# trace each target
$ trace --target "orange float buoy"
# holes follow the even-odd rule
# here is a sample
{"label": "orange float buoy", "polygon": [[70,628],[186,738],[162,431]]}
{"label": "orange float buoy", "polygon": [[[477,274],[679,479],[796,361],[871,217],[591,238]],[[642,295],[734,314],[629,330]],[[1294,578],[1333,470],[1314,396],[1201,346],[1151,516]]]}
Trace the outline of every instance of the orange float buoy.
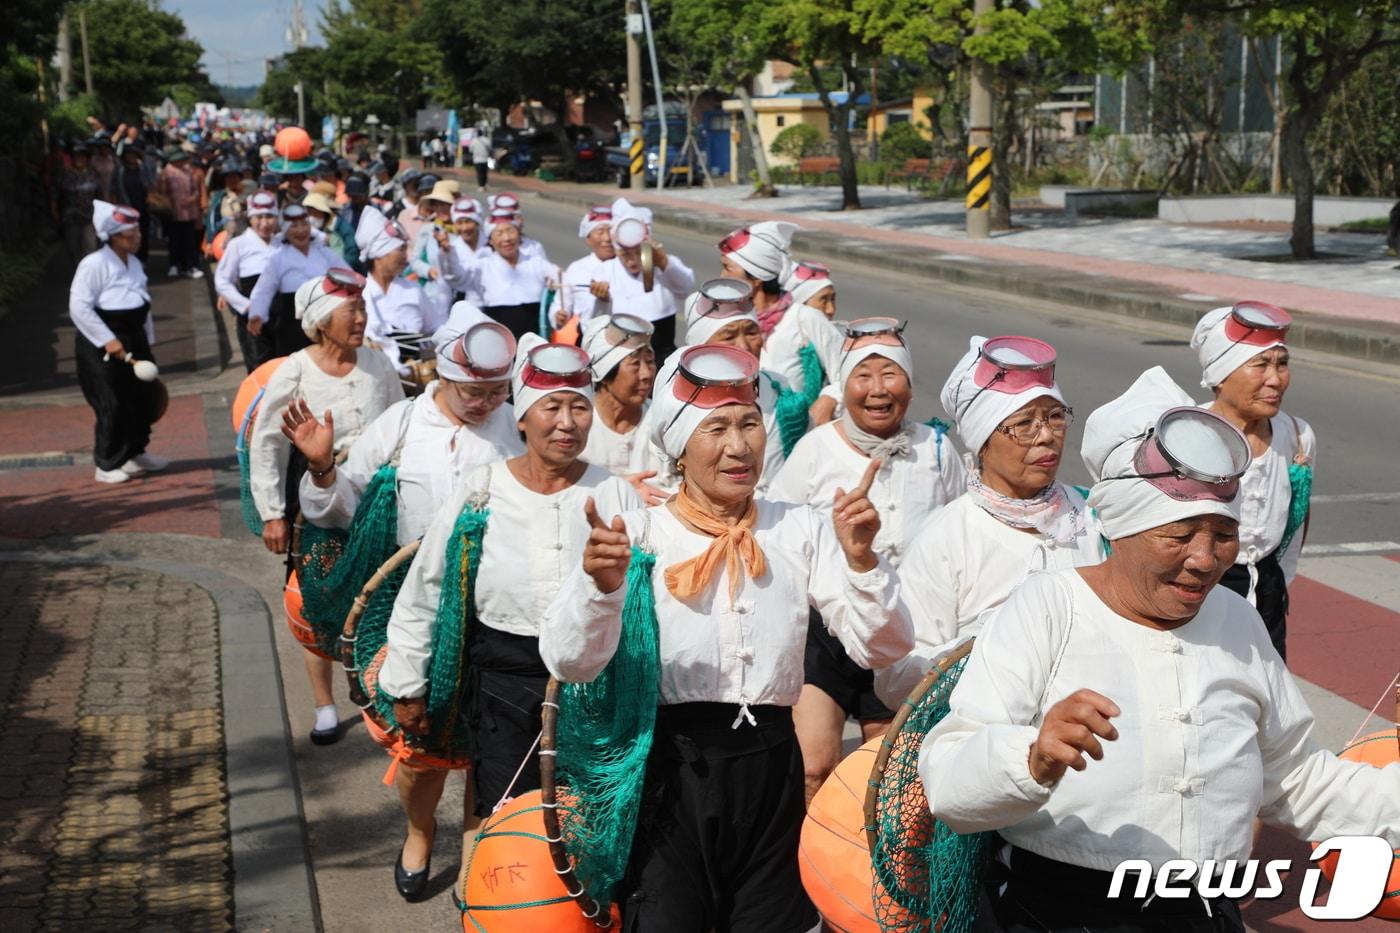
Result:
{"label": "orange float buoy", "polygon": [[209,252],[216,262],[220,261],[223,257],[229,237],[229,231],[225,228],[217,233],[209,244]]}
{"label": "orange float buoy", "polygon": [[[535,930],[544,933],[596,933],[603,928],[586,918],[554,869],[543,821],[541,792],[536,789],[512,800],[486,820],[481,829],[466,872],[463,917],[464,933],[518,933]],[[612,929],[620,930],[619,916],[614,908]]]}
{"label": "orange float buoy", "polygon": [[306,130],[299,126],[288,126],[279,131],[275,137],[273,147],[275,152],[287,160],[292,162],[304,160],[310,158],[312,150],[312,141]]}
{"label": "orange float buoy", "polygon": [[[367,711],[361,711],[370,738],[392,757],[409,767],[422,770],[458,770],[470,768],[471,762],[469,757],[446,758],[430,755],[417,748],[407,745],[401,732],[397,730],[391,732],[381,727]],[[363,673],[363,683],[371,699],[377,695],[377,682],[380,670],[387,656],[388,645],[381,647]]]}
{"label": "orange float buoy", "polygon": [[302,615],[303,601],[297,574],[294,570],[284,586],[283,598],[284,612],[288,627],[294,637],[304,648],[320,657],[332,660],[337,660],[322,650],[318,645],[315,631]]}
{"label": "orange float buoy", "polygon": [[[1386,767],[1400,760],[1400,733],[1395,730],[1385,730],[1361,737],[1339,753],[1339,757],[1345,760],[1360,762],[1379,768]],[[1400,919],[1400,850],[1396,850],[1385,892],[1377,908],[1369,916],[1395,921]],[[1339,854],[1334,852],[1323,858],[1319,864],[1325,876],[1332,881],[1339,859]]]}
{"label": "orange float buoy", "polygon": [[249,429],[256,412],[256,406],[273,373],[285,361],[286,357],[277,357],[262,364],[244,378],[237,391],[231,410],[232,424],[236,437]]}
{"label": "orange float buoy", "polygon": [[840,933],[880,933],[873,900],[873,869],[864,826],[863,802],[881,738],[877,736],[856,750],[839,764],[811,800],[801,832],[799,848],[799,869],[804,887],[827,925]]}

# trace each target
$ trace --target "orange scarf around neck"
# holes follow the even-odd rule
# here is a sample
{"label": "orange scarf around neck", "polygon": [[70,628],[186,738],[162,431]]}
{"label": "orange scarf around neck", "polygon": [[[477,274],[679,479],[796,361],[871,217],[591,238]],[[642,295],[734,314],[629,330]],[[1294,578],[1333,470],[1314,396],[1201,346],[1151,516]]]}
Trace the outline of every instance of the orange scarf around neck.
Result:
{"label": "orange scarf around neck", "polygon": [[666,568],[664,577],[668,589],[678,600],[689,600],[706,589],[716,574],[722,560],[728,573],[730,602],[734,600],[741,585],[741,561],[750,578],[756,579],[767,572],[766,558],[752,532],[757,516],[757,503],[751,500],[747,512],[739,522],[731,525],[704,512],[688,492],[688,487],[683,481],[678,495],[672,500],[676,516],[691,527],[713,538],[706,550],[697,556]]}

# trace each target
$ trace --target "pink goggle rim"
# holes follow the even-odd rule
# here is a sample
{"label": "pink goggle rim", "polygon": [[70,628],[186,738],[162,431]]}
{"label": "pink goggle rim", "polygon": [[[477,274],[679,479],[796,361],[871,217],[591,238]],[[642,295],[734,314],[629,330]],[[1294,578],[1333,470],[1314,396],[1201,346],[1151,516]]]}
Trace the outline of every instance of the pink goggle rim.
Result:
{"label": "pink goggle rim", "polygon": [[842,349],[844,355],[860,347],[869,345],[906,346],[901,334],[906,324],[890,317],[869,317],[848,322],[843,325],[845,336]]}
{"label": "pink goggle rim", "polygon": [[750,227],[746,226],[733,231],[727,235],[719,242],[718,247],[721,254],[728,254],[743,248],[751,239]]}
{"label": "pink goggle rim", "polygon": [[[1248,443],[1239,431],[1219,416],[1204,409],[1183,406],[1166,411],[1138,447],[1132,459],[1137,475],[1123,478],[1142,478],[1171,498],[1180,501],[1233,501],[1238,492],[1241,477],[1248,468],[1251,456]],[[1166,436],[1172,432],[1172,422],[1188,419],[1215,435],[1219,442],[1218,457],[1229,460],[1230,467],[1223,473],[1186,462],[1184,458],[1168,449]]]}
{"label": "pink goggle rim", "polygon": [[1002,336],[987,340],[981,350],[973,371],[973,382],[981,389],[1016,395],[1034,387],[1051,388],[1055,383],[1056,351],[1047,343],[1033,338],[1016,336]]}
{"label": "pink goggle rim", "polygon": [[613,215],[610,207],[596,207],[590,209],[586,217],[587,222],[593,223],[597,222],[610,221]]}
{"label": "pink goggle rim", "polygon": [[[521,379],[523,384],[532,388],[548,391],[552,390],[588,387],[591,383],[590,360],[588,354],[580,348],[561,344],[544,344],[531,350],[522,368]],[[572,365],[564,364],[565,357],[572,357]]]}
{"label": "pink goggle rim", "polygon": [[1246,301],[1235,304],[1225,321],[1224,334],[1231,342],[1264,347],[1274,345],[1285,340],[1292,323],[1291,315],[1283,309],[1271,304],[1255,301]]}
{"label": "pink goggle rim", "polygon": [[[674,397],[690,405],[705,409],[713,409],[728,404],[756,405],[758,393],[758,360],[745,351],[734,347],[718,345],[704,345],[691,348],[683,353],[672,381],[671,390]],[[716,370],[723,371],[724,375],[717,375]]]}
{"label": "pink goggle rim", "polygon": [[800,282],[815,280],[830,280],[831,276],[829,267],[824,264],[808,261],[801,261],[793,267],[793,277]]}
{"label": "pink goggle rim", "polygon": [[[484,380],[504,378],[509,374],[512,366],[516,343],[513,334],[504,326],[494,322],[481,322],[471,327],[458,339],[452,342],[447,351],[447,356],[454,362],[476,378]],[[474,364],[467,351],[472,339],[481,330],[492,330],[501,334],[508,348],[505,361],[501,365],[494,367],[487,367]]]}
{"label": "pink goggle rim", "polygon": [[135,209],[128,206],[117,206],[112,213],[112,218],[120,224],[138,224],[140,217],[139,212]]}
{"label": "pink goggle rim", "polygon": [[322,290],[328,295],[347,297],[354,297],[360,295],[364,290],[366,283],[365,277],[347,268],[332,268],[327,271],[322,281]]}
{"label": "pink goggle rim", "polygon": [[748,314],[753,311],[752,290],[748,283],[738,279],[728,278],[716,278],[705,281],[701,284],[693,313],[703,317],[724,318]]}
{"label": "pink goggle rim", "polygon": [[610,316],[609,322],[605,330],[605,338],[611,346],[632,349],[639,349],[650,344],[650,339],[654,332],[654,325],[650,322],[633,315],[618,313]]}

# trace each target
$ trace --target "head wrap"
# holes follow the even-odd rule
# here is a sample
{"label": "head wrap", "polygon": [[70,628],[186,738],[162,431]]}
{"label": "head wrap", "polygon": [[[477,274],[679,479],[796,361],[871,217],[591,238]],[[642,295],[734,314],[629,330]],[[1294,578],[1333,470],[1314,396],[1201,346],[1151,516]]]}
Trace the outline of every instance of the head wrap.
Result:
{"label": "head wrap", "polygon": [[489,197],[489,205],[492,210],[501,209],[514,213],[519,212],[521,205],[519,198],[515,195],[509,192],[503,192]]}
{"label": "head wrap", "polygon": [[563,391],[575,392],[592,403],[593,394],[591,377],[583,386],[559,386],[551,388],[537,388],[524,383],[524,372],[531,350],[549,343],[537,334],[527,333],[518,342],[512,377],[513,401],[514,414],[517,421],[523,418],[530,408],[542,399],[556,392]]}
{"label": "head wrap", "polygon": [[839,383],[843,391],[846,383],[856,368],[864,361],[873,356],[880,356],[893,362],[904,371],[912,387],[914,383],[912,354],[902,341],[897,345],[873,342],[863,343],[844,353],[840,364]]}
{"label": "head wrap", "polygon": [[[842,411],[842,420],[849,441],[869,457],[886,461],[894,457],[908,455],[912,448],[912,431],[907,416],[890,437],[882,437],[868,433],[857,424],[849,407]],[[912,388],[913,385],[913,357],[901,338],[899,344],[891,344],[868,339],[843,353],[839,375],[839,383],[843,392],[854,370],[865,360],[877,356],[892,361],[903,370]]]}
{"label": "head wrap", "polygon": [[610,227],[612,219],[612,212],[609,206],[594,206],[582,217],[579,227],[579,239],[585,239],[596,229],[600,227]]}
{"label": "head wrap", "polygon": [[247,203],[247,216],[251,218],[257,216],[278,216],[279,212],[276,195],[271,192],[259,190],[249,196]]}
{"label": "head wrap", "polygon": [[302,205],[309,210],[314,210],[326,215],[327,221],[335,216],[335,209],[330,200],[323,192],[313,191],[302,200]]}
{"label": "head wrap", "polygon": [[1221,384],[1230,374],[1256,356],[1272,348],[1286,345],[1284,332],[1271,342],[1259,343],[1234,342],[1226,333],[1226,324],[1234,310],[1231,306],[1213,309],[1199,320],[1192,334],[1190,345],[1196,351],[1203,370],[1201,387],[1213,389]]}
{"label": "head wrap", "polygon": [[350,298],[345,293],[329,293],[323,288],[326,276],[318,276],[307,280],[295,291],[294,302],[295,315],[307,337],[313,341],[317,340],[321,327],[329,318],[333,312]]}
{"label": "head wrap", "polygon": [[761,281],[781,280],[790,273],[790,247],[793,234],[800,228],[796,224],[782,221],[767,221],[749,225],[733,232],[720,242],[719,247],[722,255],[731,258],[746,272]]}
{"label": "head wrap", "polygon": [[700,315],[696,311],[700,295],[698,291],[690,294],[685,301],[684,316],[686,327],[685,335],[689,344],[694,345],[707,343],[721,330],[727,325],[736,321],[746,320],[758,323],[757,314],[750,308],[747,312],[731,314],[727,316],[707,315]]}
{"label": "head wrap", "polygon": [[439,180],[433,186],[429,193],[421,196],[420,200],[435,201],[449,205],[453,204],[456,198],[456,194],[447,180]]}
{"label": "head wrap", "polygon": [[1239,494],[1229,503],[1209,498],[1185,501],[1175,499],[1144,479],[1108,479],[1138,473],[1133,459],[1146,434],[1164,412],[1174,407],[1194,405],[1193,400],[1158,366],[1144,372],[1125,393],[1094,411],[1085,422],[1081,453],[1094,485],[1089,493],[1089,504],[1097,513],[1105,536],[1112,541],[1173,522],[1202,515],[1219,515],[1239,519]]}
{"label": "head wrap", "polygon": [[968,351],[954,367],[940,394],[940,399],[945,411],[956,423],[959,435],[970,453],[976,456],[999,424],[1006,418],[1036,398],[1050,397],[1066,405],[1057,383],[1049,387],[1033,386],[1021,392],[1013,394],[995,391],[981,391],[973,378],[981,348],[988,340],[983,336],[973,336],[970,341]]}
{"label": "head wrap", "polygon": [[655,416],[651,424],[651,442],[673,460],[679,460],[691,436],[705,418],[713,412],[714,408],[705,408],[676,397],[671,386],[677,376],[682,355],[692,347],[680,347],[670,355],[658,372],[653,391],[653,411]]}
{"label": "head wrap", "polygon": [[450,214],[451,221],[455,222],[465,219],[470,219],[480,223],[482,214],[482,209],[480,203],[472,197],[459,198],[453,203]]}
{"label": "head wrap", "polygon": [[116,205],[96,198],[93,202],[93,223],[98,239],[105,243],[115,234],[138,228],[139,212],[134,208],[123,205]]}
{"label": "head wrap", "polygon": [[[809,300],[828,287],[835,287],[830,272],[823,264],[798,262],[792,265],[782,283],[783,290],[791,294],[793,305],[806,304]],[[804,266],[816,274],[799,275]]]}
{"label": "head wrap", "polygon": [[520,229],[521,225],[518,216],[515,212],[502,208],[494,208],[490,211],[489,218],[489,224],[492,229],[498,226],[508,224]]}
{"label": "head wrap", "polygon": [[[510,378],[515,347],[515,342],[510,333],[478,312],[481,320],[467,321],[467,315],[460,316],[454,321],[452,317],[432,335],[438,377],[452,382],[492,382]],[[466,340],[465,355],[475,367],[487,370],[503,370],[502,375],[484,375],[459,363],[452,352],[453,346],[458,340]],[[482,322],[493,326],[477,328]],[[466,323],[466,327],[458,328],[461,323]]]}
{"label": "head wrap", "polygon": [[387,255],[399,248],[407,246],[407,242],[401,229],[377,209],[366,209],[361,214],[355,236],[356,243],[360,251],[361,258],[366,261],[372,261]]}
{"label": "head wrap", "polygon": [[584,325],[581,343],[582,349],[589,354],[593,381],[597,383],[602,381],[625,360],[643,347],[614,344],[609,340],[608,331],[612,316],[608,314],[592,316]]}

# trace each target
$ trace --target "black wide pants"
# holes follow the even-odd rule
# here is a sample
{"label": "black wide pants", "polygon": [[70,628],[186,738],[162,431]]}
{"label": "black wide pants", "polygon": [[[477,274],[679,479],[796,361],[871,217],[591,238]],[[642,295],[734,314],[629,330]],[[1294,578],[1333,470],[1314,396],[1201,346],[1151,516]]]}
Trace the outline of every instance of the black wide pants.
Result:
{"label": "black wide pants", "polygon": [[[75,357],[78,380],[85,399],[96,415],[93,456],[97,467],[104,470],[115,470],[132,458],[145,452],[156,415],[151,387],[137,379],[131,364],[115,357],[104,361],[105,350],[79,333],[75,335]],[[128,352],[137,359],[154,360],[144,327],[149,311],[149,304],[134,309],[115,311],[97,310],[98,315]]]}

